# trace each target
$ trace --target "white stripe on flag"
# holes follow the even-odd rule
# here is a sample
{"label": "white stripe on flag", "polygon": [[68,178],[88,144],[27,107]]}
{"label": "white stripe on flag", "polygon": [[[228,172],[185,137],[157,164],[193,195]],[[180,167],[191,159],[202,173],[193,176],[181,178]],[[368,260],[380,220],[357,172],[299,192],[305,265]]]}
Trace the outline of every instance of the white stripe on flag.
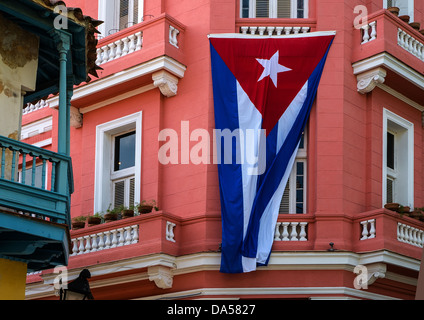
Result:
{"label": "white stripe on flag", "polygon": [[[284,191],[291,172],[293,167],[298,150],[299,144],[291,157],[283,177],[279,185],[267,206],[260,220],[260,225],[258,238],[257,259],[257,263],[265,263],[268,258],[273,243],[275,228],[279,213],[279,208]],[[292,125],[296,120],[307,96],[308,88],[308,83],[307,81],[285,112],[280,118],[278,122],[278,129],[276,153],[278,153],[287,137],[292,127]]]}

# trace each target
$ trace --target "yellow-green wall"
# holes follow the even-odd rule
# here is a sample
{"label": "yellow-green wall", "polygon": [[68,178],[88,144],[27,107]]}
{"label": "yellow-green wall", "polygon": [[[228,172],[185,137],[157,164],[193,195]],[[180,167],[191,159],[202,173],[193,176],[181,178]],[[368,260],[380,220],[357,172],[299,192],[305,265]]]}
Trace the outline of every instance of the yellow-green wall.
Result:
{"label": "yellow-green wall", "polygon": [[5,259],[0,259],[0,300],[24,300],[25,298],[26,275],[27,271],[27,267],[26,263],[13,261]]}

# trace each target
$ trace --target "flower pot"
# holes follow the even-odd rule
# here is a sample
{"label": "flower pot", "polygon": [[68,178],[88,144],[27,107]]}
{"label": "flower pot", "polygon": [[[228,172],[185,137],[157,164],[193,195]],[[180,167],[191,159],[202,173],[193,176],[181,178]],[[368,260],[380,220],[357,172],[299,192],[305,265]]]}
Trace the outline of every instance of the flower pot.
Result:
{"label": "flower pot", "polygon": [[399,16],[399,20],[400,18],[403,22],[408,23],[409,23],[410,17],[411,16],[405,15],[401,15],[403,16]]}
{"label": "flower pot", "polygon": [[90,216],[87,221],[89,225],[97,225],[101,223],[101,218],[92,216]]}
{"label": "flower pot", "polygon": [[139,205],[138,208],[139,213],[141,214],[150,213],[152,211],[153,207],[154,206],[148,205]]}
{"label": "flower pot", "polygon": [[134,211],[132,210],[123,210],[122,213],[122,217],[123,219],[127,218],[135,216],[134,215]]}
{"label": "flower pot", "polygon": [[409,24],[411,27],[418,31],[420,30],[420,23],[418,22],[413,22]]}
{"label": "flower pot", "polygon": [[424,34],[424,29],[422,29],[420,30],[419,31],[423,36]]}
{"label": "flower pot", "polygon": [[85,221],[74,221],[76,222],[72,222],[72,228],[73,230],[77,230],[85,227]]}
{"label": "flower pot", "polygon": [[423,215],[421,211],[413,210],[415,211],[411,212],[409,216],[413,218],[418,219],[418,220],[423,217]]}
{"label": "flower pot", "polygon": [[397,210],[397,212],[401,213],[406,214],[410,213],[410,207],[405,206],[405,207],[398,206],[400,207]]}
{"label": "flower pot", "polygon": [[398,210],[400,205],[398,204],[400,203],[387,203],[384,207],[389,210],[396,211]]}
{"label": "flower pot", "polygon": [[117,220],[117,214],[109,213],[104,215],[105,222],[108,222]]}
{"label": "flower pot", "polygon": [[396,16],[400,15],[399,14],[400,8],[396,7],[391,7],[387,9],[390,11],[388,12],[390,12]]}

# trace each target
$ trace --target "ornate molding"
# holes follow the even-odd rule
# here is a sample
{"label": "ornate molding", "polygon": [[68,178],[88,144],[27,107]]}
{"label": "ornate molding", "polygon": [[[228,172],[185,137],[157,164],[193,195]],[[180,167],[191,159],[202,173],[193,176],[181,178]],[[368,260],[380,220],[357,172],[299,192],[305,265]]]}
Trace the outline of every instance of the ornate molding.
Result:
{"label": "ornate molding", "polygon": [[361,94],[365,94],[371,92],[377,85],[382,84],[384,83],[387,73],[385,69],[381,68],[376,68],[374,69],[357,75],[357,89]]}
{"label": "ornate molding", "polygon": [[167,97],[172,97],[176,95],[178,90],[178,78],[170,73],[164,70],[160,70],[162,71],[157,72],[152,75],[152,78],[154,82],[154,86],[159,88],[162,94]]}
{"label": "ornate molding", "polygon": [[150,281],[154,281],[157,287],[163,289],[168,289],[172,288],[173,282],[173,275],[171,269],[167,267],[161,266],[153,266],[148,268],[148,273],[149,279]]}

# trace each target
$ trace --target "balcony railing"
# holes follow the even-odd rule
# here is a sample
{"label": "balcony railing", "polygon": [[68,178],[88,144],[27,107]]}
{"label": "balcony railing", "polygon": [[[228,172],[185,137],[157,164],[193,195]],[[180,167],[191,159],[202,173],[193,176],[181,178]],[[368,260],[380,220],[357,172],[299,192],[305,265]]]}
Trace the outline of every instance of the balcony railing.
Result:
{"label": "balcony railing", "polygon": [[364,60],[380,53],[386,52],[415,69],[419,70],[423,67],[417,67],[417,63],[424,63],[424,35],[397,17],[386,10],[380,10],[369,15],[365,20],[366,22],[357,30],[353,58],[353,62]]}
{"label": "balcony railing", "polygon": [[73,183],[71,161],[70,157],[52,152],[41,148],[36,147],[14,140],[0,136],[0,157],[1,161],[0,178],[0,206],[9,208],[23,214],[28,214],[49,221],[59,223],[69,224],[70,195],[73,191]]}
{"label": "balcony railing", "polygon": [[269,36],[277,36],[295,34],[306,33],[310,32],[315,31],[316,27],[316,19],[266,19],[256,18],[254,19],[244,18],[241,19],[237,19],[236,24],[236,32],[244,34],[252,35]]}
{"label": "balcony railing", "polygon": [[[99,76],[103,77],[112,73],[117,72],[161,56],[168,56],[184,64],[182,45],[183,47],[185,26],[167,14],[162,15],[127,28],[99,40],[97,48],[97,64],[102,66],[105,70],[99,72]],[[118,65],[109,62],[119,61]],[[121,59],[127,57],[129,59]]]}

